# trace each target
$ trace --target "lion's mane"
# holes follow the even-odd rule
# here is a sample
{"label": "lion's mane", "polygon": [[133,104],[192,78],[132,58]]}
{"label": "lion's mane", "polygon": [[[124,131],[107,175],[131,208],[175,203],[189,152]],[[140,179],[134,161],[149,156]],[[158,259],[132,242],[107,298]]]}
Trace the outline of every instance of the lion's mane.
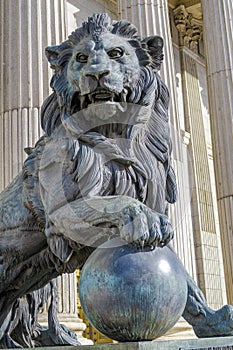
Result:
{"label": "lion's mane", "polygon": [[[62,115],[69,115],[81,109],[79,101],[79,93],[72,90],[67,80],[67,69],[74,47],[85,37],[98,35],[108,32],[122,37],[134,48],[140,64],[140,75],[137,84],[131,85],[126,98],[126,102],[143,106],[151,106],[153,111],[149,120],[146,124],[146,135],[145,144],[140,144],[140,159],[148,159],[148,152],[159,161],[163,163],[166,175],[166,200],[171,203],[175,203],[177,196],[177,189],[175,175],[170,163],[171,144],[168,113],[169,97],[168,89],[161,79],[158,73],[162,62],[163,56],[162,50],[163,44],[162,39],[158,37],[156,45],[152,41],[152,37],[146,38],[139,37],[136,27],[127,21],[111,21],[107,14],[98,14],[91,17],[70,35],[67,41],[56,47],[56,50],[51,53],[51,47],[46,48],[46,53],[49,58],[52,67],[55,71],[51,81],[51,86],[54,91],[45,101],[42,107],[41,114],[41,124],[46,136],[49,137],[62,123]],[[71,107],[75,99],[75,111]],[[146,172],[149,173],[151,169]]]}

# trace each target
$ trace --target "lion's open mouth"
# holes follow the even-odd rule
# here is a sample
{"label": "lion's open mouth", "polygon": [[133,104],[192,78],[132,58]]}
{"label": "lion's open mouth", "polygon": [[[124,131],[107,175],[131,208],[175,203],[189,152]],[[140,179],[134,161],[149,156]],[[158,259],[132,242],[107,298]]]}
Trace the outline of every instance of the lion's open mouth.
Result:
{"label": "lion's open mouth", "polygon": [[99,88],[94,91],[88,94],[81,96],[77,93],[73,96],[71,103],[71,114],[73,114],[83,109],[85,109],[89,107],[87,106],[94,104],[98,104],[106,102],[126,102],[126,98],[127,92],[125,89],[121,93],[117,93],[101,88]]}
{"label": "lion's open mouth", "polygon": [[109,101],[113,102],[114,100],[114,95],[116,95],[112,92],[111,92],[104,90],[98,90],[88,95],[88,97],[92,104],[93,103],[100,103],[104,102]]}

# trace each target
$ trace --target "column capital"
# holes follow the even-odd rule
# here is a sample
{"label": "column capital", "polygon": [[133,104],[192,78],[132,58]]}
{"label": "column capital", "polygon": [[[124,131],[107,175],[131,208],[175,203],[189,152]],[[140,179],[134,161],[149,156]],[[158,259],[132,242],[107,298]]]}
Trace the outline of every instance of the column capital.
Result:
{"label": "column capital", "polygon": [[186,9],[184,5],[180,5],[173,10],[174,18],[175,25],[178,31],[179,35],[179,42],[180,46],[184,46],[187,47],[193,51],[198,54],[199,52],[199,41],[202,37],[202,21],[193,17],[193,15],[189,13]]}
{"label": "column capital", "polygon": [[180,33],[183,35],[187,34],[186,33],[186,28],[188,20],[188,17],[189,15],[184,5],[180,5],[173,10],[175,24],[178,31]]}

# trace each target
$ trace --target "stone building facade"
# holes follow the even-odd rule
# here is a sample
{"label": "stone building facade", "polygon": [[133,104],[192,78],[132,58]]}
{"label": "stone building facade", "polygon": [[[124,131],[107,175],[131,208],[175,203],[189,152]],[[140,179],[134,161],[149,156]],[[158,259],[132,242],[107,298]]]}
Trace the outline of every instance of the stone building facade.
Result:
{"label": "stone building facade", "polygon": [[[233,5],[231,0],[62,0],[0,0],[0,190],[4,189],[20,170],[26,155],[23,149],[34,144],[41,134],[40,123],[40,106],[50,92],[49,83],[52,74],[44,54],[44,47],[58,44],[90,15],[100,12],[108,12],[113,19],[127,19],[136,25],[143,36],[158,34],[164,38],[164,61],[161,74],[170,91],[170,115],[173,144],[173,164],[178,178],[179,200],[169,211],[175,230],[174,247],[189,272],[198,283],[205,295],[209,305],[214,308],[218,308],[227,302],[233,304],[233,121]],[[81,333],[85,329],[85,325],[77,315],[76,275],[59,277],[59,307],[60,319],[78,332],[84,343]],[[168,337],[191,335],[190,329],[182,319]],[[92,330],[97,340],[104,340]]]}

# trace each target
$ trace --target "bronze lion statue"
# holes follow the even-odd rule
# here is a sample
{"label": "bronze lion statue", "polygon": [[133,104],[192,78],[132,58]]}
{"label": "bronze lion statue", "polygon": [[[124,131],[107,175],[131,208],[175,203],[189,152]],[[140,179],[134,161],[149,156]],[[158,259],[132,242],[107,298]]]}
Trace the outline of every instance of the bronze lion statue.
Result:
{"label": "bronze lion statue", "polygon": [[[171,163],[171,143],[168,113],[169,93],[158,72],[163,60],[163,41],[161,37],[155,36],[144,38],[140,37],[135,26],[126,21],[112,21],[106,13],[92,16],[70,35],[68,39],[60,45],[46,48],[46,55],[54,72],[51,82],[53,92],[45,101],[41,110],[41,124],[45,134],[33,148],[25,149],[28,155],[21,172],[1,195],[0,228],[1,283],[0,288],[0,348],[39,346],[61,344],[78,344],[77,339],[66,327],[59,325],[56,315],[56,290],[54,278],[64,273],[70,273],[82,267],[88,257],[99,244],[119,234],[126,241],[142,246],[166,245],[173,237],[173,230],[167,216],[167,204],[177,201],[177,188],[175,175]],[[186,306],[183,316],[193,326],[197,336],[233,335],[232,306],[226,306],[217,311],[211,310],[206,304],[204,297],[192,279],[187,275],[188,293]],[[38,310],[49,300],[48,328],[41,327],[37,320]]]}

